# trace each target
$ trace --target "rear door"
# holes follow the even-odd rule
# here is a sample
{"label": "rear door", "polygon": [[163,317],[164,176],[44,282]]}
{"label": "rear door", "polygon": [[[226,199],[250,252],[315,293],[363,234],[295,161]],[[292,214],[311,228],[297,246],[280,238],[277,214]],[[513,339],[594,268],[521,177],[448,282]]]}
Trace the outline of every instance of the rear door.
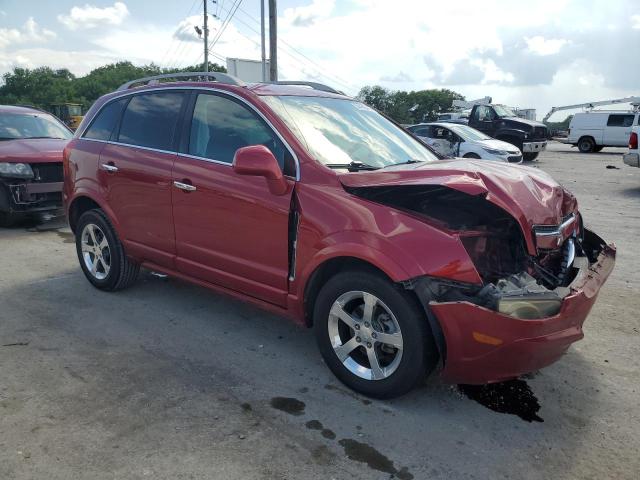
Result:
{"label": "rear door", "polygon": [[241,147],[259,144],[267,146],[274,154],[293,185],[296,172],[293,156],[273,129],[254,109],[235,97],[221,93],[208,92],[193,94],[190,121],[186,121],[182,136],[186,139],[174,167],[173,210],[177,248],[176,268],[188,275],[241,292],[277,305],[285,306],[288,289],[289,259],[288,233],[291,193],[279,196],[271,194],[263,177],[237,175],[232,168],[233,155]]}
{"label": "rear door", "polygon": [[125,108],[113,139],[102,150],[100,161],[100,180],[109,203],[120,225],[125,245],[131,254],[168,268],[174,268],[175,246],[171,199],[171,173],[177,154],[177,124],[187,97],[182,90],[165,90],[156,92],[132,95]]}
{"label": "rear door", "polygon": [[608,118],[603,138],[603,144],[607,146],[627,146],[631,132],[631,129],[635,118],[635,114],[624,114],[610,114]]}

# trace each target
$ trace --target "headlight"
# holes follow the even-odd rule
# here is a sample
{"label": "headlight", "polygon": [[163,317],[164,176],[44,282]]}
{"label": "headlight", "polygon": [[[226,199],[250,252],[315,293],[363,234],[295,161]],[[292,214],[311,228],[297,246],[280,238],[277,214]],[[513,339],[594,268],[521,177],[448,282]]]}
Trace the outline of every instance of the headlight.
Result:
{"label": "headlight", "polygon": [[0,176],[19,178],[33,178],[34,174],[29,164],[21,163],[16,163],[0,162]]}
{"label": "headlight", "polygon": [[483,148],[486,152],[495,155],[504,156],[508,154],[508,152],[501,150],[494,149],[488,148]]}

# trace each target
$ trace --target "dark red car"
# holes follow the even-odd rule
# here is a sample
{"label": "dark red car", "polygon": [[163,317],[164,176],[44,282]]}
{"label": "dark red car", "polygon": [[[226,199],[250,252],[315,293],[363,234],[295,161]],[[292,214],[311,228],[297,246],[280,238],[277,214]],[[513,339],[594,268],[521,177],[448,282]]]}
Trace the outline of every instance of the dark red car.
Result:
{"label": "dark red car", "polygon": [[63,179],[62,156],[64,147],[72,136],[72,132],[61,122],[50,114],[34,108],[15,106],[0,106],[0,226],[9,226],[19,219],[29,216],[40,215],[54,215],[62,211],[62,193]]}
{"label": "dark red car", "polygon": [[141,265],[240,298],[314,327],[322,356],[335,375],[351,388],[374,397],[390,397],[404,393],[437,367],[448,382],[485,383],[513,378],[556,362],[573,342],[583,338],[582,325],[614,264],[615,249],[585,227],[574,196],[539,169],[480,161],[441,160],[419,140],[367,106],[320,85],[300,86],[264,84],[243,85],[231,77],[214,73],[215,81],[164,83],[123,88],[96,101],[65,151],[64,198],[82,269],[91,283],[102,290],[118,290],[133,283]]}

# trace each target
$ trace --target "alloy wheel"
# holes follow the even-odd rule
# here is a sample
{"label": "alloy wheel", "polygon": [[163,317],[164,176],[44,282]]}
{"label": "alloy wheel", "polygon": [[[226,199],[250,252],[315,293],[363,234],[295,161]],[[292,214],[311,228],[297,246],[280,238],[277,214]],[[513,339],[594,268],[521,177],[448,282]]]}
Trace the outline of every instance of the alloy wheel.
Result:
{"label": "alloy wheel", "polygon": [[103,280],[108,276],[111,266],[111,256],[110,247],[106,236],[101,228],[95,224],[89,223],[84,227],[81,237],[81,245],[82,255],[86,268],[93,277],[98,280]]}
{"label": "alloy wheel", "polygon": [[393,312],[378,298],[374,295],[363,291],[351,291],[341,295],[333,304],[329,313],[328,330],[330,341],[335,353],[345,368],[358,377],[368,380],[382,380],[387,378],[395,372],[401,361],[403,350],[403,340],[399,324]]}

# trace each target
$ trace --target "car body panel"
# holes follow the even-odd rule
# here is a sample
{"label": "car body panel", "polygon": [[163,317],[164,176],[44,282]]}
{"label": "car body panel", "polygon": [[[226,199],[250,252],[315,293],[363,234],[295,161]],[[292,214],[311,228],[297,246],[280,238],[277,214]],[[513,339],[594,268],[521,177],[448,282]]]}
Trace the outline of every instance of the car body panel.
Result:
{"label": "car body panel", "polygon": [[[507,380],[528,372],[536,371],[558,360],[572,343],[583,338],[582,326],[596,299],[600,288],[613,270],[616,250],[614,246],[607,246],[599,256],[596,262],[588,267],[588,274],[576,279],[571,286],[571,294],[564,299],[559,313],[549,318],[533,319],[518,319],[466,302],[432,303],[430,307],[438,319],[446,338],[447,356],[442,376],[446,381],[454,383],[462,382],[479,384]],[[491,342],[477,340],[491,338]]]}

